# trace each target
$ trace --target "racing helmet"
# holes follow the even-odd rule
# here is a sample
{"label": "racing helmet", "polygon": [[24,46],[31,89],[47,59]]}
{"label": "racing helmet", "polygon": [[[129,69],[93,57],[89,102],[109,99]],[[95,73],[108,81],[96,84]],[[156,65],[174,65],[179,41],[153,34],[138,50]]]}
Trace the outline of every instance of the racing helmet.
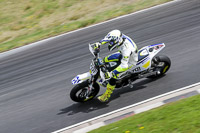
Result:
{"label": "racing helmet", "polygon": [[122,34],[120,30],[113,30],[109,32],[104,39],[105,40],[108,42],[108,47],[109,51],[111,51],[122,44],[123,40],[122,38]]}

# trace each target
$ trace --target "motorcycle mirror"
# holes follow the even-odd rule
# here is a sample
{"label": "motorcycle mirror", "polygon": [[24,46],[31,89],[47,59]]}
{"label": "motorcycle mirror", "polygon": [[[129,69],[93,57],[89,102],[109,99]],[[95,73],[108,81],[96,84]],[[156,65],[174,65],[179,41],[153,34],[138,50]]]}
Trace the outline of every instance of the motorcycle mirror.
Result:
{"label": "motorcycle mirror", "polygon": [[94,53],[95,52],[91,45],[93,44],[89,44],[89,49],[93,56],[96,57]]}

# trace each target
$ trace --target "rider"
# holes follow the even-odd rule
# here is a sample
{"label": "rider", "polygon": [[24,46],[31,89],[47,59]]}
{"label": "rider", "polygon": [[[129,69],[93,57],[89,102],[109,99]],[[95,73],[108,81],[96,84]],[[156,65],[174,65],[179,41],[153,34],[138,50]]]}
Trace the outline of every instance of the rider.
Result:
{"label": "rider", "polygon": [[100,49],[100,45],[107,44],[108,44],[108,49],[111,51],[116,48],[118,48],[118,52],[112,54],[104,58],[104,62],[121,61],[119,66],[112,71],[111,74],[109,72],[105,73],[106,79],[111,78],[109,81],[108,85],[107,83],[107,88],[106,92],[102,95],[97,98],[102,102],[104,102],[108,101],[112,93],[115,88],[116,84],[116,80],[120,73],[127,71],[129,69],[137,63],[138,59],[138,50],[136,45],[132,39],[122,33],[121,31],[117,30],[113,30],[107,34],[104,39],[103,39],[99,42],[94,43],[94,48],[96,49]]}

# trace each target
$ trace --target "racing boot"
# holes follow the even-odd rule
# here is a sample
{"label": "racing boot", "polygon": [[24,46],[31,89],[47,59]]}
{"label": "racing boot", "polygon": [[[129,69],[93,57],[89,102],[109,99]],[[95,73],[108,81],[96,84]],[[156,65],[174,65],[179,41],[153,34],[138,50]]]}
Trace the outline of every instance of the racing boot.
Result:
{"label": "racing boot", "polygon": [[112,94],[115,87],[115,85],[113,86],[108,83],[107,85],[107,89],[105,93],[97,98],[102,102],[107,102],[109,99],[111,95]]}

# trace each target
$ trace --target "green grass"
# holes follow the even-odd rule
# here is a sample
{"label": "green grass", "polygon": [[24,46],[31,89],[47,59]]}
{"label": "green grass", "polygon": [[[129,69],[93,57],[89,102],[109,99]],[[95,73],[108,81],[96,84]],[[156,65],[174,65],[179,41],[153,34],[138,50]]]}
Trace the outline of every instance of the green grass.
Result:
{"label": "green grass", "polygon": [[26,0],[0,0],[0,52],[6,51],[11,49],[25,45],[32,42],[53,36],[70,31],[107,20],[122,15],[137,11],[146,8],[170,1],[172,0],[94,0],[42,0]]}
{"label": "green grass", "polygon": [[133,116],[111,124],[92,131],[88,133],[200,133],[200,95],[199,95],[188,98],[173,103],[167,104],[163,106],[143,113],[139,114]]}

